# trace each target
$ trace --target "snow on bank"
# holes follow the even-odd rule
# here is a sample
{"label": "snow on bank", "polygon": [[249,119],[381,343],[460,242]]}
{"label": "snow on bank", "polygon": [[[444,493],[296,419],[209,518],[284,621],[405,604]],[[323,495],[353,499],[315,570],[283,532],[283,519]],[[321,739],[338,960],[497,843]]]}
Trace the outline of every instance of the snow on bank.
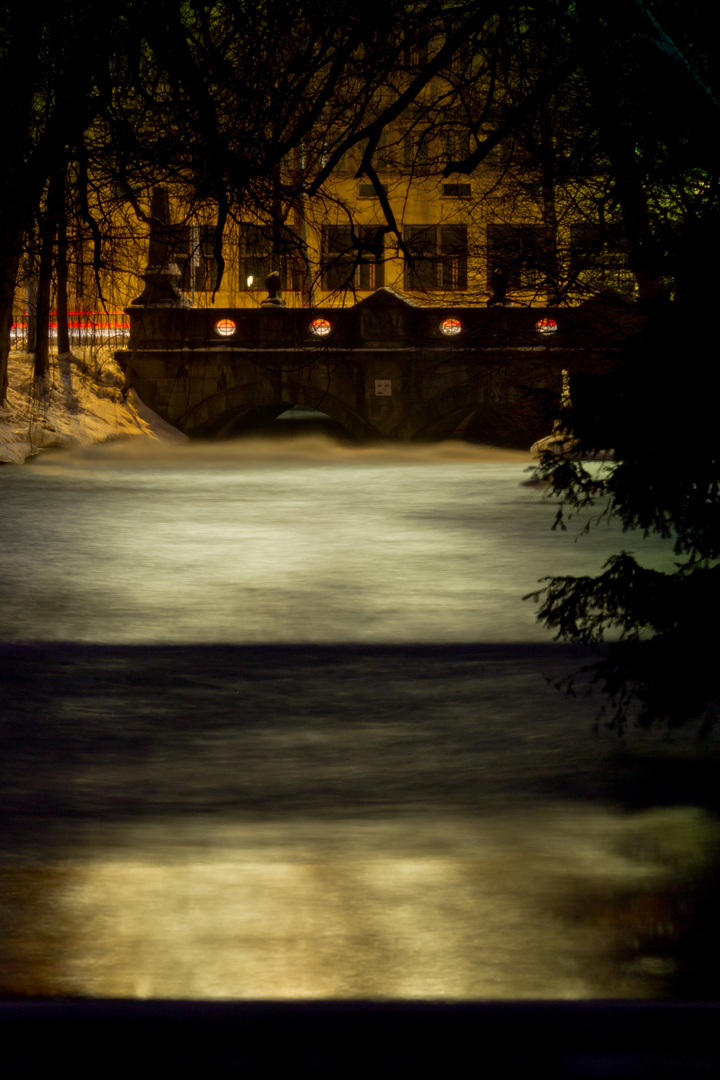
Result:
{"label": "snow on bank", "polygon": [[8,398],[0,407],[0,463],[19,463],[47,448],[73,448],[130,437],[145,436],[157,441],[185,442],[188,438],[163,420],[143,403],[132,389],[125,398],[122,390],[124,378],[109,346],[97,348],[76,348],[72,354],[51,357],[49,373],[43,383],[37,385],[33,379],[34,356],[13,351],[10,357]]}

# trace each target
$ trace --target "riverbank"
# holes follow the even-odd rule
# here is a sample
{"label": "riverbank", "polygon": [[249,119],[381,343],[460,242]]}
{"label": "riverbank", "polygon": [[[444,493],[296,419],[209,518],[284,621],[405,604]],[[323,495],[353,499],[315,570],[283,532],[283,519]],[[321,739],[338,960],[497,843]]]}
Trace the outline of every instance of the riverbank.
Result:
{"label": "riverbank", "polygon": [[185,442],[187,437],[163,420],[143,403],[134,391],[123,392],[124,376],[114,358],[112,347],[75,348],[73,353],[51,356],[49,373],[41,384],[34,381],[33,374],[34,356],[15,351],[10,358],[8,398],[0,407],[0,463],[21,464],[46,449],[80,447],[134,437],[142,437],[165,442]]}

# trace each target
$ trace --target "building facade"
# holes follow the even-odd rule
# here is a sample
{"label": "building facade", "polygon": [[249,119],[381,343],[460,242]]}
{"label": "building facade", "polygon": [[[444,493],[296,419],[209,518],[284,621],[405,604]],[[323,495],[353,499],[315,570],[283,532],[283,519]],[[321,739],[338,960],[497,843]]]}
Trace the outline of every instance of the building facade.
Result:
{"label": "building facade", "polygon": [[[607,290],[631,299],[635,288],[622,248],[614,241],[612,223],[599,211],[604,180],[589,173],[560,181],[562,169],[556,168],[556,128],[549,109],[530,126],[498,138],[498,118],[516,91],[525,62],[521,31],[514,42],[516,53],[504,55],[501,29],[485,24],[485,38],[457,50],[400,112],[392,107],[439,52],[451,31],[452,14],[449,9],[445,24],[406,36],[385,83],[374,89],[361,109],[353,100],[363,92],[362,48],[353,61],[358,65],[303,142],[286,152],[275,168],[255,177],[229,204],[220,229],[210,196],[202,204],[171,184],[168,252],[180,271],[180,286],[193,306],[254,307],[263,300],[268,273],[279,272],[284,302],[292,307],[343,306],[362,300],[379,288],[390,287],[420,304],[505,304],[538,306],[574,304]],[[69,308],[79,313],[105,310],[122,311],[142,290],[142,276],[147,260],[152,192],[138,191],[134,206],[118,203],[112,212],[111,240],[98,256],[97,239],[80,226],[70,243]],[[29,259],[25,274],[31,286],[34,270]],[[29,290],[19,306],[33,307]]]}

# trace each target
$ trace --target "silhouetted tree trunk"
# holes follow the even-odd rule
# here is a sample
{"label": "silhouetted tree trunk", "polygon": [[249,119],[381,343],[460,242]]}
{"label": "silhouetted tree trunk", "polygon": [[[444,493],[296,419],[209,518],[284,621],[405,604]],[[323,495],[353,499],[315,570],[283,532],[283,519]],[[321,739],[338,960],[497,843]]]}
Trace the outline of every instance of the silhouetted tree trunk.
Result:
{"label": "silhouetted tree trunk", "polygon": [[57,327],[57,350],[59,355],[70,353],[70,339],[69,335],[67,302],[68,286],[68,252],[65,199],[65,166],[58,171],[55,184],[56,192],[54,203],[56,222],[57,243],[56,256],[56,305]]}
{"label": "silhouetted tree trunk", "polygon": [[25,300],[27,314],[25,340],[25,350],[29,353],[35,353],[37,340],[38,272],[38,232],[36,222],[25,236],[24,271],[26,279]]}
{"label": "silhouetted tree trunk", "polygon": [[0,237],[0,308],[0,405],[6,400],[8,381],[8,366],[13,318],[13,311],[16,283],[20,260],[20,237],[16,236],[4,245]]}
{"label": "silhouetted tree trunk", "polygon": [[40,254],[38,272],[37,311],[37,328],[35,348],[34,376],[36,380],[42,379],[47,372],[49,364],[49,326],[50,322],[53,249],[55,230],[53,216],[48,208],[40,223]]}
{"label": "silhouetted tree trunk", "polygon": [[558,225],[555,182],[555,164],[554,141],[550,103],[544,103],[539,112],[540,166],[541,171],[542,211],[543,223],[550,230],[552,239],[547,254],[547,283],[551,303],[556,303],[559,295],[560,276],[558,263],[557,240]]}
{"label": "silhouetted tree trunk", "polygon": [[42,186],[37,190],[32,165],[28,165],[32,142],[29,132],[32,126],[37,76],[41,65],[37,48],[39,20],[38,14],[27,5],[3,5],[3,45],[0,54],[0,99],[3,103],[3,133],[5,148],[0,158],[0,401],[6,397],[15,293],[26,233],[32,226],[35,197],[40,195]]}
{"label": "silhouetted tree trunk", "polygon": [[630,116],[619,85],[620,73],[614,68],[619,63],[617,45],[608,31],[604,11],[595,0],[586,0],[578,4],[579,32],[583,67],[592,99],[601,143],[609,159],[614,185],[614,192],[620,211],[630,262],[637,281],[640,301],[650,301],[666,290],[662,279],[662,255],[648,200],[648,188],[637,151],[638,131]]}

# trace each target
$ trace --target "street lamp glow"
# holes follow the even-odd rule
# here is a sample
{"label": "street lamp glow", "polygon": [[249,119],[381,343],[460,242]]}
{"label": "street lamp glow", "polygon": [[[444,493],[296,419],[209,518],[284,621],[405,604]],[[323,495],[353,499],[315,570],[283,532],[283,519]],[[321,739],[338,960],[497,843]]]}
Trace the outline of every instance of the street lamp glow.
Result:
{"label": "street lamp glow", "polygon": [[236,330],[236,324],[232,319],[226,318],[217,321],[215,325],[215,330],[220,336],[227,337],[234,335]]}

